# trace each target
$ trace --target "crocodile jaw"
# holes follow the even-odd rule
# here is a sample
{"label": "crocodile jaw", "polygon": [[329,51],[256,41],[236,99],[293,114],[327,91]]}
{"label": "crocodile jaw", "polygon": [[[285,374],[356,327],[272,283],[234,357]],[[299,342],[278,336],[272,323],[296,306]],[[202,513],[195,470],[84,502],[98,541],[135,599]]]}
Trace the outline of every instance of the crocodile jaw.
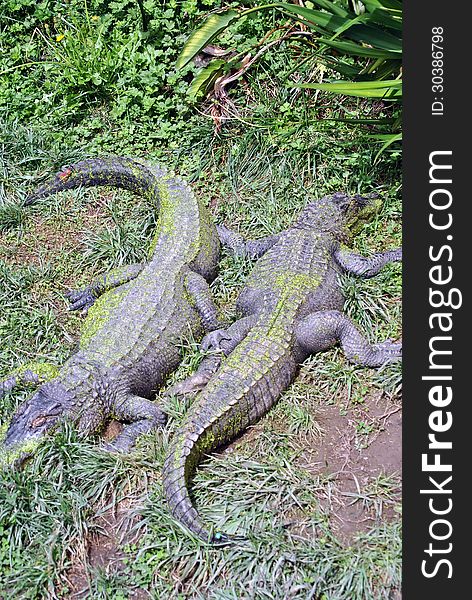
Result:
{"label": "crocodile jaw", "polygon": [[10,466],[21,466],[26,459],[29,458],[39,445],[41,439],[31,439],[19,444],[10,444],[6,443],[7,429],[8,427],[7,424],[0,426],[0,468]]}

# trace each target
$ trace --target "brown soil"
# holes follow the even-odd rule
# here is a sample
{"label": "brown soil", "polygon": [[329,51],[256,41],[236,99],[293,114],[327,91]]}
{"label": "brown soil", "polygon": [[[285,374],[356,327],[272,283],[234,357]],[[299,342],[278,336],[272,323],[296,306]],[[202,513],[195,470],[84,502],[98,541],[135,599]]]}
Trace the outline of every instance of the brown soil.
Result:
{"label": "brown soil", "polygon": [[[95,522],[96,530],[93,534],[87,535],[84,552],[84,560],[75,562],[67,574],[67,578],[70,588],[70,593],[66,596],[72,600],[81,600],[90,597],[90,584],[87,568],[98,569],[110,574],[124,571],[126,555],[122,548],[124,544],[131,541],[126,534],[129,527],[129,522],[125,529],[123,523],[131,508],[129,501],[120,501],[114,510],[108,510]],[[103,439],[108,442],[115,438],[122,430],[122,426],[119,422],[112,420],[108,425],[103,433]],[[149,594],[141,590],[129,591],[129,598],[135,600],[149,598]]]}
{"label": "brown soil", "polygon": [[[329,517],[331,526],[338,539],[349,546],[357,535],[369,530],[373,525],[399,518],[397,508],[401,501],[402,435],[402,416],[401,405],[386,397],[380,391],[367,396],[362,404],[353,405],[346,411],[337,404],[317,406],[315,417],[322,431],[321,436],[301,434],[294,437],[290,445],[302,449],[297,461],[299,466],[313,474],[318,481],[315,492],[321,508]],[[242,436],[224,448],[223,452],[233,452],[239,447],[252,447],[267,426],[267,421],[263,420],[246,431]],[[292,527],[301,535],[313,535],[313,531],[306,531],[302,523],[304,515],[294,515]],[[282,433],[287,430],[284,420],[272,419],[269,412],[270,429]]]}
{"label": "brown soil", "polygon": [[[125,557],[123,552],[120,548],[118,537],[118,531],[120,526],[121,514],[121,510],[119,509],[113,513],[110,511],[102,515],[97,524],[99,528],[99,533],[95,533],[87,537],[85,552],[85,559],[88,564],[94,568],[103,570],[108,573],[118,571],[124,568],[123,561]],[[70,591],[67,597],[76,600],[90,597],[90,591],[89,582],[86,569],[83,562],[75,562],[67,575],[70,586]]]}
{"label": "brown soil", "polygon": [[[367,530],[380,521],[388,521],[398,516],[394,507],[400,502],[401,486],[401,439],[402,419],[401,406],[394,404],[381,394],[368,396],[363,405],[350,408],[345,415],[336,405],[321,406],[316,415],[323,432],[321,439],[309,440],[308,446],[299,459],[300,466],[321,477],[327,483],[319,492],[320,505],[329,514],[332,526],[338,537],[348,545],[357,534]],[[388,494],[381,484],[386,478],[388,482]]]}

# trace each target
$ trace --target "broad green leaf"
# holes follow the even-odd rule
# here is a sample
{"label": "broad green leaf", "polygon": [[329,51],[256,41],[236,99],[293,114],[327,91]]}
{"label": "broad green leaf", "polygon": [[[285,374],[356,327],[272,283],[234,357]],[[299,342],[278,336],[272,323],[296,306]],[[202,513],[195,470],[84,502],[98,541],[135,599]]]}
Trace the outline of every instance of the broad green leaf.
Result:
{"label": "broad green leaf", "polygon": [[368,15],[363,15],[362,19],[347,17],[342,17],[324,12],[292,4],[282,3],[277,3],[273,5],[288,13],[293,14],[301,18],[308,26],[320,31],[320,28],[324,28],[327,33],[336,34],[344,32],[344,36],[358,42],[362,42],[386,50],[401,52],[402,48],[401,38],[379,27],[366,25],[360,21],[368,20]]}
{"label": "broad green leaf", "polygon": [[195,100],[200,93],[204,93],[210,85],[210,83],[223,73],[223,68],[226,63],[224,60],[213,60],[210,64],[199,72],[194,78],[190,87],[189,86],[188,94],[191,99]]}
{"label": "broad green leaf", "polygon": [[210,15],[203,25],[191,34],[176,62],[176,68],[180,69],[186,65],[221,32],[231,23],[242,15],[234,10],[229,10],[223,13],[214,14]]}
{"label": "broad green leaf", "polygon": [[352,82],[346,81],[340,81],[332,82],[324,84],[299,84],[299,87],[306,87],[326,85],[331,87],[333,90],[338,88],[345,87],[355,87],[366,90],[378,88],[381,89],[389,88],[401,90],[402,84],[401,80],[394,79],[396,80],[367,81]]}
{"label": "broad green leaf", "polygon": [[346,20],[350,22],[351,18],[340,17],[329,13],[307,8],[302,6],[280,2],[274,5],[286,12],[299,16],[303,21],[307,21],[308,25],[312,24],[320,26],[327,29],[330,32],[335,33],[346,24]]}
{"label": "broad green leaf", "polygon": [[403,30],[402,29],[402,15],[395,17],[390,14],[386,11],[382,9],[374,9],[368,12],[367,18],[369,23],[376,23],[385,27],[399,31]]}
{"label": "broad green leaf", "polygon": [[395,13],[401,14],[403,9],[402,2],[398,0],[362,0],[363,4],[367,7],[368,10],[373,10],[377,8]]}

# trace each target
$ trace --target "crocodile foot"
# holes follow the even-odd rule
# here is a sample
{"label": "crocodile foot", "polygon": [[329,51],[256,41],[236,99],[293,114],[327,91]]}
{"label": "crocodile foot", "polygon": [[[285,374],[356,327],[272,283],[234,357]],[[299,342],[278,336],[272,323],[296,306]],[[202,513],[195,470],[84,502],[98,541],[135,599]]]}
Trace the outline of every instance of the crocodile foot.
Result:
{"label": "crocodile foot", "polygon": [[207,334],[203,339],[201,343],[201,348],[203,351],[216,350],[222,350],[221,341],[226,340],[232,339],[225,329],[217,329]]}
{"label": "crocodile foot", "polygon": [[0,399],[2,398],[13,389],[17,384],[17,379],[15,376],[11,376],[4,380],[0,381]]}
{"label": "crocodile foot", "polygon": [[201,390],[205,387],[212,375],[212,372],[198,372],[183,381],[176,384],[172,386],[166,391],[165,395],[168,396],[173,395],[178,396],[182,396],[197,392]]}
{"label": "crocodile foot", "polygon": [[69,309],[70,311],[77,310],[88,310],[94,303],[96,299],[90,287],[87,287],[82,290],[74,290],[70,291],[65,294],[68,299],[70,303]]}
{"label": "crocodile foot", "polygon": [[0,380],[0,399],[4,397],[5,395],[11,391],[18,385],[20,381],[24,383],[38,385],[42,380],[39,374],[34,372],[32,369],[26,369],[19,374],[13,375],[3,380]]}

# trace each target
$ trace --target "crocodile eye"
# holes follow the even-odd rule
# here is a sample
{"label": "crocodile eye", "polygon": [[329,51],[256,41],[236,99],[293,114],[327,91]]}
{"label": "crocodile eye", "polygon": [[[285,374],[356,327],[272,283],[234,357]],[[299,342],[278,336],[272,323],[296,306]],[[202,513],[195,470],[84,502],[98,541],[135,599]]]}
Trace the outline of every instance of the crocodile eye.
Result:
{"label": "crocodile eye", "polygon": [[30,428],[36,428],[41,426],[47,421],[47,417],[45,416],[38,416],[40,417],[36,417],[31,423]]}

